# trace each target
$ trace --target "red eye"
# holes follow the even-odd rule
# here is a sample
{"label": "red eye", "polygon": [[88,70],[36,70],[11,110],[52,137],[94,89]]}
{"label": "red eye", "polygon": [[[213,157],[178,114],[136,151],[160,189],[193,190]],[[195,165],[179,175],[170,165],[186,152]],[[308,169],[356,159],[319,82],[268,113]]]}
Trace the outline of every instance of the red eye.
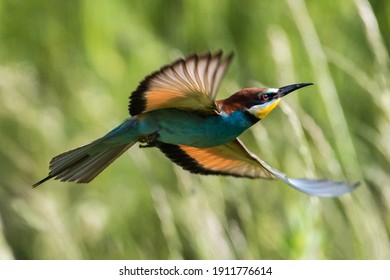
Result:
{"label": "red eye", "polygon": [[269,100],[269,96],[266,94],[262,94],[260,97],[261,100],[264,101],[268,101]]}

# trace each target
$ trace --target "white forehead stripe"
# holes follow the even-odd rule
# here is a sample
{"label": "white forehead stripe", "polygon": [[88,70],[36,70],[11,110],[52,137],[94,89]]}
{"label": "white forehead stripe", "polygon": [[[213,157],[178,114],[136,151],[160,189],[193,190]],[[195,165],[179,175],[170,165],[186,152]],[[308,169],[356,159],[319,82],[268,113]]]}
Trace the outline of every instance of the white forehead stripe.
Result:
{"label": "white forehead stripe", "polygon": [[280,90],[277,88],[268,88],[266,92],[269,93],[276,93]]}

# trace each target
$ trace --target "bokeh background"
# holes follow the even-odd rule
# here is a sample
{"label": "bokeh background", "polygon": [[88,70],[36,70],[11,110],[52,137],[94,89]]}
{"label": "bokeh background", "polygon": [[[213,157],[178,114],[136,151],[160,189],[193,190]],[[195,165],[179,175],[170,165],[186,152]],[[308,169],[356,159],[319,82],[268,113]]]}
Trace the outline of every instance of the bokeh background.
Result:
{"label": "bokeh background", "polygon": [[[123,1],[43,1],[0,0],[0,259],[390,259],[390,253],[390,70],[389,56],[390,36],[390,2],[386,0],[307,1],[299,0],[267,1]],[[49,161],[55,155],[100,137],[127,117],[128,96],[144,76],[177,58],[191,53],[218,50],[235,51],[235,58],[220,89],[219,97],[223,98],[244,87],[264,85],[274,87],[300,82],[315,82],[314,86],[288,96],[279,108],[241,137],[248,147],[271,165],[294,177],[324,177],[362,182],[361,187],[351,194],[331,199],[311,197],[278,182],[213,176],[192,175],[173,165],[157,150],[132,148],[89,185],[50,181],[33,190],[31,184],[47,175]]]}

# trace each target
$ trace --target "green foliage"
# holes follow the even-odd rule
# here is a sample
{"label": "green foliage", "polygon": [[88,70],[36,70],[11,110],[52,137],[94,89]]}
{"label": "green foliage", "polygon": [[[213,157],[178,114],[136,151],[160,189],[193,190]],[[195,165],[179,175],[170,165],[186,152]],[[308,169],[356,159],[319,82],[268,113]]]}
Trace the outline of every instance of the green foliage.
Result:
{"label": "green foliage", "polygon": [[[390,133],[389,24],[390,2],[361,0],[335,1],[186,1],[40,1],[0,0],[0,184],[0,259],[17,259],[390,259],[390,174],[390,153],[388,137]],[[127,97],[143,77],[176,58],[191,53],[218,49],[235,52],[236,56],[219,93],[221,99],[243,87],[265,85],[275,87],[301,82],[315,82],[315,86],[290,95],[282,103],[281,107],[243,136],[242,140],[268,163],[294,177],[324,177],[362,182],[362,186],[352,194],[333,199],[321,199],[300,193],[277,182],[190,174],[173,165],[158,150],[132,148],[89,185],[81,185],[51,181],[33,190],[30,185],[46,175],[49,160],[55,155],[100,137],[127,116]]]}

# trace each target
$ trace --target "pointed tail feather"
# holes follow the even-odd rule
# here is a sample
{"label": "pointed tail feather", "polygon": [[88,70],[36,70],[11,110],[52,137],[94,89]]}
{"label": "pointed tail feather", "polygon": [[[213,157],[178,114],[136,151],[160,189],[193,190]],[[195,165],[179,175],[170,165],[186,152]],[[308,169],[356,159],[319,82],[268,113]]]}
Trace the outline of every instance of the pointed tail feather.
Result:
{"label": "pointed tail feather", "polygon": [[133,145],[137,141],[121,144],[112,144],[99,139],[89,144],[69,151],[59,155],[53,158],[50,163],[50,171],[48,176],[33,185],[35,187],[52,178],[61,180],[62,181],[69,181],[81,183],[87,183],[94,179],[99,174],[110,164],[117,158]]}

